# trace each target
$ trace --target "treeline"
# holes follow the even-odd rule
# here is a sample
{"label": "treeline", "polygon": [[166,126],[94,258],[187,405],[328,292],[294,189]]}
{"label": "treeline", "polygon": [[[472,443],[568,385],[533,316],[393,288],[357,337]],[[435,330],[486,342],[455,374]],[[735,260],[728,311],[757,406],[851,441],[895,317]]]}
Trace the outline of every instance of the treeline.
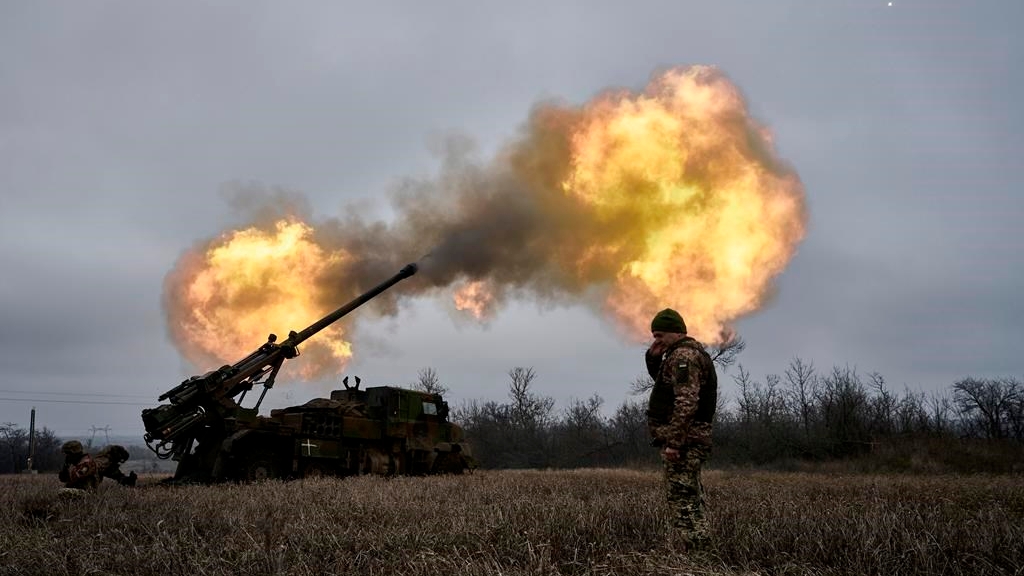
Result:
{"label": "treeline", "polygon": [[[741,365],[733,377],[738,392],[730,399],[720,392],[715,425],[714,465],[795,466],[839,460],[856,461],[876,470],[1024,472],[1024,383],[1014,378],[966,378],[953,383],[946,392],[893,391],[879,373],[863,376],[850,367],[837,367],[820,374],[811,363],[796,358],[781,375],[770,374],[758,382]],[[557,410],[553,399],[535,391],[536,374],[532,368],[517,367],[510,370],[508,401],[467,401],[453,412],[453,419],[464,427],[479,465],[486,468],[625,466],[657,463],[657,451],[649,446],[646,422],[646,394],[653,382],[645,374],[630,385],[635,394],[606,416],[601,396],[572,400],[568,406]],[[443,390],[431,368],[421,372],[420,389],[425,376],[432,376],[435,389]],[[720,363],[728,363],[735,355],[715,358]]]}
{"label": "treeline", "polygon": [[[0,474],[20,472],[27,469],[30,452],[30,442],[29,433],[26,429],[17,427],[14,423],[2,423],[0,427]],[[41,430],[37,430],[35,436],[35,454],[32,469],[39,471],[58,471],[64,461],[60,449],[62,440],[46,427]]]}
{"label": "treeline", "polygon": [[762,381],[756,381],[740,366],[734,379],[737,389],[735,400],[719,414],[716,424],[717,455],[721,462],[763,464],[791,461],[817,461],[860,458],[894,469],[929,468],[959,471],[1024,471],[1024,386],[1017,378],[965,378],[952,384],[946,391],[928,394],[909,390],[893,391],[878,372],[863,377],[850,367],[833,367],[828,373],[818,374],[812,364],[795,358],[781,375],[769,375]]}
{"label": "treeline", "polygon": [[509,401],[503,403],[495,401],[469,401],[454,411],[453,419],[463,426],[472,447],[474,457],[483,468],[527,468],[603,466],[623,466],[653,461],[646,430],[645,405],[635,401],[627,401],[609,418],[602,413],[603,400],[596,394],[584,400],[573,400],[562,412],[556,412],[554,399],[535,393],[533,383],[537,375],[532,368],[517,367],[510,370]]}
{"label": "treeline", "polygon": [[[855,461],[873,469],[974,472],[1024,472],[1024,383],[1015,378],[963,378],[942,392],[893,391],[878,372],[862,376],[854,369],[840,366],[820,374],[811,363],[794,358],[781,375],[770,374],[758,381],[740,365],[732,379],[737,387],[733,399],[720,392],[715,425],[712,465],[785,467],[840,460]],[[469,400],[452,410],[452,419],[464,427],[477,463],[484,468],[559,468],[654,465],[658,462],[657,451],[649,446],[646,418],[646,394],[653,382],[645,374],[628,385],[635,394],[609,413],[599,395],[574,400],[557,410],[554,399],[535,390],[536,371],[518,366],[508,372],[508,398],[504,401]],[[26,430],[9,423],[0,424],[0,474],[26,470],[30,439]],[[36,433],[34,470],[55,472],[62,464],[61,439],[46,427]],[[433,368],[423,369],[413,387],[430,392],[447,393]],[[725,368],[741,348],[715,351],[715,361]],[[144,461],[152,457],[144,447],[131,446],[132,460]]]}

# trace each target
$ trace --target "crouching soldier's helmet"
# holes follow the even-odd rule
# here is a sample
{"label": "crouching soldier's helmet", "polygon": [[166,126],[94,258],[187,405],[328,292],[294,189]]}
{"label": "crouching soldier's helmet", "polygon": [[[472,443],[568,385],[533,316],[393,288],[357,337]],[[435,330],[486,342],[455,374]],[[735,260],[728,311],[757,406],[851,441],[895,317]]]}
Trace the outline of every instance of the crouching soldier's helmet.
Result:
{"label": "crouching soldier's helmet", "polygon": [[62,445],[62,452],[68,455],[83,454],[83,447],[80,441],[74,440],[66,442]]}

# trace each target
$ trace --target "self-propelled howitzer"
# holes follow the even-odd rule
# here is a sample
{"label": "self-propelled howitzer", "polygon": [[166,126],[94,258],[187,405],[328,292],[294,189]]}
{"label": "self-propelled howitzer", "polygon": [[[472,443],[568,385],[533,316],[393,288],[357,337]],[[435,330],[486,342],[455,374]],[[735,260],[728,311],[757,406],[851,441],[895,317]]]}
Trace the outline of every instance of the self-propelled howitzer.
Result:
{"label": "self-propelled howitzer", "polygon": [[[179,462],[174,479],[194,481],[216,481],[231,478],[228,462],[233,442],[240,439],[257,422],[259,405],[270,388],[285,360],[299,356],[298,345],[399,282],[417,272],[417,264],[409,264],[393,276],[299,332],[292,331],[285,341],[278,343],[275,335],[271,334],[262,346],[238,362],[188,379],[159,397],[159,401],[170,401],[142,412],[147,445],[161,458],[172,458]],[[247,392],[258,386],[264,387],[254,408],[243,408],[240,403]]]}

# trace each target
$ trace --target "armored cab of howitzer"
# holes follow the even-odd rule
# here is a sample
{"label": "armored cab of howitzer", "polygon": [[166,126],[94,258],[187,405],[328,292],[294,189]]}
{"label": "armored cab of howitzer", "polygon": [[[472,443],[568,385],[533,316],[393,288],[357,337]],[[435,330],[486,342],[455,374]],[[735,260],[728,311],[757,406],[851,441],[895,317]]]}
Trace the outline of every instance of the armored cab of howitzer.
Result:
{"label": "armored cab of howitzer", "polygon": [[[190,378],[158,397],[167,403],[142,411],[146,444],[161,458],[171,458],[178,462],[174,479],[183,482],[212,482],[280,477],[300,477],[312,474],[352,474],[357,473],[412,474],[455,471],[466,459],[460,428],[447,421],[447,406],[440,396],[388,387],[359,390],[357,386],[332,393],[332,398],[315,400],[301,406],[272,411],[270,418],[258,415],[259,407],[285,361],[299,355],[298,345],[418,270],[414,263],[403,267],[398,273],[298,333],[293,331],[280,344],[273,333],[261,347],[236,363]],[[256,385],[264,388],[254,408],[241,407],[241,401]]]}

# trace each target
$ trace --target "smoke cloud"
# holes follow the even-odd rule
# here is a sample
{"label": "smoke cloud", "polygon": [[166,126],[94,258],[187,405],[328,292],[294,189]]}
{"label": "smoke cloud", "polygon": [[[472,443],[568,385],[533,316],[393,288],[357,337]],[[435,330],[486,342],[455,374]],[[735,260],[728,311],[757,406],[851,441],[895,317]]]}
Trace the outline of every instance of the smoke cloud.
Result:
{"label": "smoke cloud", "polygon": [[[354,209],[339,217],[314,222],[301,194],[237,183],[226,192],[234,206],[252,216],[247,225],[200,244],[185,254],[166,280],[165,306],[173,339],[186,356],[231,360],[239,351],[221,344],[237,329],[239,315],[273,308],[283,299],[285,309],[296,308],[295,297],[312,303],[305,324],[277,329],[299,329],[394,274],[405,262],[419,262],[421,272],[371,303],[378,314],[394,314],[399,298],[436,293],[451,294],[458,308],[482,319],[499,312],[509,298],[539,299],[554,303],[584,302],[608,318],[628,337],[643,338],[653,313],[670,306],[683,313],[692,334],[712,344],[722,341],[734,319],[758,309],[803,237],[806,218],[802,185],[793,168],[776,156],[768,130],[752,118],[738,89],[717,69],[706,67],[673,68],[654,75],[644,91],[608,90],[581,106],[546,101],[535,106],[522,128],[492,159],[478,159],[468,139],[449,140],[437,176],[428,180],[407,180],[393,195],[394,220],[386,223],[363,218]],[[262,232],[268,246],[240,248],[238,259],[215,262],[210,254],[232,246],[247,229]],[[291,232],[302,237],[274,256],[287,263],[274,271],[260,268],[280,236],[282,223],[302,224]],[[299,295],[289,295],[296,284],[309,287]],[[344,341],[340,330],[327,339]],[[313,257],[318,265],[297,265]],[[344,352],[325,355],[344,360]],[[288,290],[271,289],[278,282]]]}

